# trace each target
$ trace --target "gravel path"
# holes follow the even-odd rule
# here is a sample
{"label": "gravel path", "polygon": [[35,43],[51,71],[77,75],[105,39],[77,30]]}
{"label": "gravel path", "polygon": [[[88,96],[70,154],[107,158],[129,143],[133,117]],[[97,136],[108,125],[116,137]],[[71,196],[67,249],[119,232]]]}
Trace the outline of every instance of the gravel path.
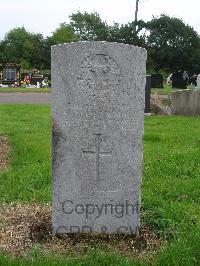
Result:
{"label": "gravel path", "polygon": [[16,93],[0,93],[0,103],[4,103],[15,104],[19,103],[30,104],[47,104],[51,103],[51,93],[24,93],[18,92]]}

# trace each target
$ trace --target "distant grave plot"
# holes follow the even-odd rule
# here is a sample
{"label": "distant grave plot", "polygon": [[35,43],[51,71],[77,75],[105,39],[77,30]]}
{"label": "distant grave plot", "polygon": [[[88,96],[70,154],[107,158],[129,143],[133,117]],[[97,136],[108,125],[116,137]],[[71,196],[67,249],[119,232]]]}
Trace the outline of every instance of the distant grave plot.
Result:
{"label": "distant grave plot", "polygon": [[8,63],[6,64],[0,64],[0,84],[5,85],[11,85],[16,84],[20,85],[20,65],[16,64]]}

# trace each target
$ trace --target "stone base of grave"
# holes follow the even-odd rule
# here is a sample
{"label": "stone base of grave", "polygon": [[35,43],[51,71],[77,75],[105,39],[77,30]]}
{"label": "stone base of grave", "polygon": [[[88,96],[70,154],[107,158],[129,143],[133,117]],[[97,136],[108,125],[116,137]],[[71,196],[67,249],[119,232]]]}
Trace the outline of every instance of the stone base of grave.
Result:
{"label": "stone base of grave", "polygon": [[172,114],[179,115],[200,115],[200,89],[196,89],[190,90],[186,89],[188,90],[180,90],[171,93],[172,110]]}

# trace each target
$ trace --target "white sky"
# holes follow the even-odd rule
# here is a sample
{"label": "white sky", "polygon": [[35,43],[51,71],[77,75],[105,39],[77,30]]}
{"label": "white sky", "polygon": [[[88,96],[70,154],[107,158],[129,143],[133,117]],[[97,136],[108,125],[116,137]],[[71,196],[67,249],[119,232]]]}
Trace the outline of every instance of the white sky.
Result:
{"label": "white sky", "polygon": [[[114,22],[125,23],[130,22],[134,20],[135,0],[0,0],[0,40],[4,37],[5,33],[14,28],[23,26],[28,30],[32,32],[41,33],[45,36],[49,36],[59,25],[60,23],[69,21],[69,15],[79,10],[84,11],[91,12],[95,11],[99,13],[102,19],[107,21],[109,25]],[[180,18],[185,22],[191,26],[200,34],[200,0],[192,0],[188,1],[184,0],[140,0],[141,2],[139,8],[139,19],[150,20],[153,16],[157,16],[163,13]]]}

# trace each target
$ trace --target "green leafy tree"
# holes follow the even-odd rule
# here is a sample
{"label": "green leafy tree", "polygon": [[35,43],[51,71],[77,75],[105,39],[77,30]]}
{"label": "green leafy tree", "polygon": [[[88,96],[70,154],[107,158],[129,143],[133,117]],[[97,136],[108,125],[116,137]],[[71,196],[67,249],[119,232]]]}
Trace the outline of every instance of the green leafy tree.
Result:
{"label": "green leafy tree", "polygon": [[10,31],[6,34],[4,39],[1,43],[1,48],[0,58],[3,63],[5,62],[7,63],[9,62],[21,64],[22,68],[26,68],[25,69],[33,67],[40,69],[49,67],[49,61],[47,61],[45,57],[47,54],[47,49],[50,50],[50,46],[47,47],[45,40],[41,34],[36,34],[28,32],[24,27],[20,28],[15,28]]}
{"label": "green leafy tree", "polygon": [[112,26],[109,27],[109,36],[108,40],[111,41],[113,41],[123,43],[140,46],[145,47],[145,38],[140,32],[143,28],[145,24],[143,21],[138,21],[137,26],[137,31],[135,31],[135,24],[134,22],[125,24],[124,25],[120,25],[116,23]]}
{"label": "green leafy tree", "polygon": [[5,45],[3,41],[1,41],[0,44],[0,63],[6,63],[5,50]]}
{"label": "green leafy tree", "polygon": [[70,25],[72,28],[78,39],[79,40],[86,41],[86,40],[90,41],[94,40],[95,41],[103,41],[108,39],[108,34],[109,36],[108,30],[108,26],[106,22],[102,21],[98,13],[90,13],[84,12],[83,14],[80,12],[79,12],[72,14],[70,17]]}
{"label": "green leafy tree", "polygon": [[20,28],[16,28],[8,32],[2,42],[4,56],[4,60],[8,62],[17,63],[22,63],[22,65],[30,66],[31,65],[30,61],[31,53],[32,46],[30,40],[30,34],[26,31],[24,27]]}
{"label": "green leafy tree", "polygon": [[73,28],[69,25],[65,23],[61,23],[59,27],[53,33],[51,37],[51,40],[52,44],[60,44],[68,42],[72,42],[77,40],[77,37],[74,32]]}
{"label": "green leafy tree", "polygon": [[193,72],[200,70],[200,39],[197,33],[193,28],[185,24],[182,20],[163,15],[159,18],[153,18],[150,22],[146,23],[146,28],[149,32],[149,36],[147,33],[147,42],[149,49],[149,55],[156,70],[165,69],[172,71],[179,69],[187,70]]}
{"label": "green leafy tree", "polygon": [[50,69],[51,67],[51,46],[55,44],[52,41],[51,37],[48,37],[43,40],[43,50],[42,61],[40,63],[44,66],[41,66],[41,69]]}
{"label": "green leafy tree", "polygon": [[145,24],[143,21],[137,21],[137,31],[135,31],[135,24],[134,22],[123,25],[116,23],[112,26],[108,26],[106,22],[102,21],[98,13],[91,13],[83,12],[85,13],[78,12],[70,16],[71,19],[70,24],[74,32],[79,40],[110,41],[114,42],[118,42],[136,45],[140,45],[145,46],[145,40],[143,35],[139,34]]}
{"label": "green leafy tree", "polygon": [[19,28],[15,28],[8,32],[5,37],[0,43],[0,63],[17,63],[21,64],[23,68],[29,68],[34,67],[40,69],[49,69],[51,57],[51,46],[56,44],[82,40],[107,41],[120,42],[145,47],[148,52],[148,58],[147,65],[149,69],[172,71],[179,69],[187,70],[193,72],[200,72],[200,38],[193,28],[185,24],[182,20],[164,15],[158,18],[154,18],[150,21],[146,23],[142,20],[137,22],[137,26],[134,22],[121,25],[116,23],[112,26],[108,26],[106,22],[102,21],[98,13],[77,12],[71,15],[69,23],[62,23],[52,34],[52,36],[45,38],[40,34],[30,33],[23,27]]}
{"label": "green leafy tree", "polygon": [[[31,39],[33,47],[31,61],[31,65],[39,69],[45,69],[50,68],[50,60],[51,56],[50,55],[51,49],[51,45],[49,45],[48,41],[40,34],[33,34]],[[49,58],[46,57],[49,56]]]}

